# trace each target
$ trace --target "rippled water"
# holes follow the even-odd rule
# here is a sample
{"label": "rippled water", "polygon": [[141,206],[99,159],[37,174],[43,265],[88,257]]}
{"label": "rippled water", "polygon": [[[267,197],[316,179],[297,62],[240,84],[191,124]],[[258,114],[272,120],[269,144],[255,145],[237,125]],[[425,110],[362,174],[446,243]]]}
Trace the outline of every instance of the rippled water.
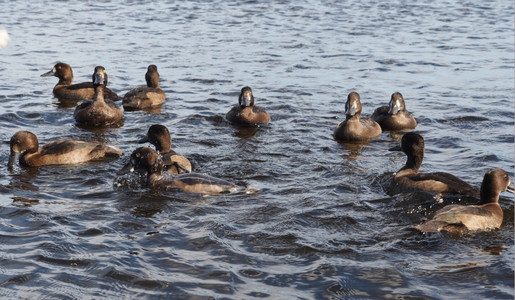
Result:
{"label": "rippled water", "polygon": [[[425,137],[427,150],[422,170],[451,172],[478,187],[485,171],[496,166],[514,172],[514,32],[512,0],[456,3],[452,1],[407,1],[358,3],[354,1],[170,1],[151,4],[144,1],[2,1],[0,26],[8,30],[12,41],[0,53],[0,138],[5,142],[0,155],[0,298],[208,298],[231,299],[446,298],[512,299],[514,295],[514,198],[504,194],[500,202],[506,214],[501,230],[471,234],[458,238],[442,234],[424,236],[408,229],[441,207],[430,194],[417,193],[388,197],[383,187],[405,161],[403,154],[386,151],[399,142],[399,135],[386,133],[364,145],[344,145],[332,140],[333,127],[343,118],[346,95],[353,90],[360,92],[365,116],[381,105],[386,105],[392,92],[401,91],[420,124],[416,130]],[[51,94],[57,78],[38,77],[60,60],[72,64],[76,82],[89,81],[95,65],[103,65],[109,74],[110,88],[122,95],[131,88],[143,84],[147,64],[157,64],[168,100],[158,111],[126,113],[124,127],[93,132],[75,126],[71,108],[60,104]],[[116,185],[116,174],[152,123],[162,123],[171,130],[175,150],[191,159],[195,170],[263,190],[257,195],[238,194],[206,197],[176,193],[154,192],[132,186]],[[10,136],[20,129],[34,131],[42,143],[62,137],[101,141],[119,145],[126,152],[122,158],[75,166],[7,169]],[[227,124],[223,116],[237,101],[239,89],[247,84],[253,88],[257,104],[266,108],[272,117],[272,124],[254,129],[239,129]]]}

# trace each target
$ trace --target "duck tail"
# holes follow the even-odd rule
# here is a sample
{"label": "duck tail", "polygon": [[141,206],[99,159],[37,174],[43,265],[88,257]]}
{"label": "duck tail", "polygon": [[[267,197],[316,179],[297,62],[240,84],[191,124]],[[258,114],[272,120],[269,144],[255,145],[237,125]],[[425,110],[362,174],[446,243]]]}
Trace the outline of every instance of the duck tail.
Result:
{"label": "duck tail", "polygon": [[123,151],[119,148],[115,146],[107,145],[104,146],[104,147],[106,155],[121,156],[123,153]]}

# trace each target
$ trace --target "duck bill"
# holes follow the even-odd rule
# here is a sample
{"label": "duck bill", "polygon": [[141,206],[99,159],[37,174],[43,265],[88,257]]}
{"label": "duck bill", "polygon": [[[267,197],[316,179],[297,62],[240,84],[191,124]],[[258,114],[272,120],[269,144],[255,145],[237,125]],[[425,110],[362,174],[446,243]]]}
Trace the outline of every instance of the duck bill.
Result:
{"label": "duck bill", "polygon": [[398,102],[399,101],[396,101],[390,105],[390,107],[388,113],[389,114],[393,115],[397,114],[400,110],[400,106]]}
{"label": "duck bill", "polygon": [[121,175],[129,173],[134,172],[134,166],[130,160],[126,165],[121,168],[117,173],[117,175]]}
{"label": "duck bill", "polygon": [[13,169],[14,163],[18,160],[19,156],[19,153],[14,151],[11,151],[11,152],[8,163],[8,169],[11,170]]}
{"label": "duck bill", "polygon": [[139,144],[149,142],[149,140],[147,136],[145,136],[145,137],[139,140],[138,143],[141,143]]}
{"label": "duck bill", "polygon": [[390,151],[401,151],[402,149],[401,150],[401,145],[396,145],[398,146],[395,146],[391,148],[387,149]]}
{"label": "duck bill", "polygon": [[45,73],[40,75],[40,77],[55,76],[56,72],[55,68],[54,68],[48,72]]}
{"label": "duck bill", "polygon": [[353,104],[347,107],[346,108],[346,115],[349,116],[353,116],[355,115],[357,111],[357,107],[356,103],[353,103]]}
{"label": "duck bill", "polygon": [[247,92],[245,95],[244,93],[243,100],[243,105],[246,107],[251,106],[251,97]]}

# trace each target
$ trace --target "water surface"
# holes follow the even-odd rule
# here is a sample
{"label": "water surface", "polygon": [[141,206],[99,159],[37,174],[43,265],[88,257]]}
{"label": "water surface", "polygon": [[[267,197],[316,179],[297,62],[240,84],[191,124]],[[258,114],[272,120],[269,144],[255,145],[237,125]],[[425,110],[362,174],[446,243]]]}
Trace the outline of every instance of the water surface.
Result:
{"label": "water surface", "polygon": [[[5,142],[0,155],[0,292],[1,298],[143,298],[234,299],[451,298],[514,299],[513,196],[503,194],[500,203],[506,215],[501,230],[469,234],[459,239],[445,234],[421,235],[409,229],[444,205],[435,201],[435,195],[420,193],[387,196],[384,187],[405,161],[404,155],[386,150],[398,144],[401,135],[386,133],[364,145],[341,144],[332,139],[333,128],[343,119],[346,95],[354,89],[361,94],[364,116],[388,102],[391,94],[400,90],[419,122],[416,130],[426,138],[426,153],[422,171],[447,171],[479,188],[484,172],[497,166],[513,174],[514,148],[514,45],[513,2],[497,1],[456,3],[444,1],[358,3],[350,1],[162,1],[150,4],[145,1],[20,1],[3,3],[0,17],[12,40],[0,53],[0,138]],[[168,100],[159,110],[126,112],[124,126],[92,132],[75,126],[72,109],[51,96],[57,78],[38,77],[60,60],[72,65],[76,82],[89,81],[95,65],[103,65],[110,77],[109,87],[120,95],[143,83],[147,65],[157,64]],[[115,176],[150,125],[158,123],[169,127],[176,151],[190,158],[196,171],[262,189],[260,194],[205,196],[150,191]],[[10,137],[18,130],[32,130],[43,143],[62,137],[99,141],[119,145],[125,153],[122,158],[79,165],[7,170]],[[269,110],[272,123],[255,129],[234,128],[223,117],[236,102],[240,88],[247,85],[252,86],[257,104]],[[454,197],[445,201],[467,203],[473,200]]]}

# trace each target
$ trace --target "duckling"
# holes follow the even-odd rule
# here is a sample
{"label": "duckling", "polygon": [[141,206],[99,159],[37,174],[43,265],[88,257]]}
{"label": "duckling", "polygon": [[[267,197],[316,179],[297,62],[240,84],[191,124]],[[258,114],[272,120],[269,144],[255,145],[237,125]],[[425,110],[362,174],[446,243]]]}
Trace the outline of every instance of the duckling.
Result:
{"label": "duckling", "polygon": [[420,191],[473,196],[479,194],[479,191],[454,175],[442,172],[428,173],[420,173],[419,169],[422,163],[425,149],[424,140],[422,136],[414,132],[410,132],[403,135],[400,146],[389,149],[392,151],[398,151],[402,150],[407,156],[406,164],[396,173],[390,185],[389,190],[389,194],[396,194],[404,192]]}
{"label": "duckling", "polygon": [[391,95],[391,99],[388,106],[382,106],[376,109],[372,115],[371,118],[375,120],[381,127],[383,131],[400,131],[404,130],[413,129],[417,126],[417,122],[411,113],[407,111],[404,99],[401,93],[396,92]]}
{"label": "duckling", "polygon": [[381,128],[378,123],[370,118],[361,118],[362,109],[362,105],[360,101],[360,95],[356,92],[352,92],[348,95],[345,107],[346,119],[338,124],[334,131],[334,138],[337,140],[349,142],[357,142],[370,140],[378,137],[382,132]]}
{"label": "duckling", "polygon": [[188,173],[192,171],[191,162],[185,157],[180,155],[171,149],[172,139],[167,127],[158,124],[154,124],[149,127],[146,137],[142,138],[138,143],[143,143],[148,142],[155,146],[157,151],[161,154],[163,161],[165,169],[173,175],[177,175],[183,173]]}
{"label": "duckling", "polygon": [[251,87],[246,86],[242,88],[239,97],[239,104],[233,107],[226,115],[226,119],[231,122],[236,124],[243,125],[256,125],[270,122],[270,117],[268,113],[262,108],[254,105],[254,98]]}
{"label": "duckling", "polygon": [[104,100],[104,93],[105,87],[108,81],[108,77],[105,68],[101,66],[96,66],[93,75],[93,83],[95,87],[95,96],[93,101],[89,100],[86,100],[76,107],[74,113],[74,118],[78,124],[93,127],[121,126],[123,119],[123,112],[116,104],[109,100]]}
{"label": "duckling", "polygon": [[133,110],[154,107],[162,105],[165,101],[166,97],[165,93],[159,86],[159,74],[157,70],[157,66],[152,64],[148,66],[147,71],[145,77],[147,85],[146,87],[141,87],[135,88],[126,93],[123,99],[122,104],[125,110]]}
{"label": "duckling", "polygon": [[241,190],[241,188],[230,182],[207,175],[196,173],[186,173],[175,176],[168,172],[163,172],[163,162],[161,157],[154,149],[147,147],[139,147],[131,155],[129,162],[118,172],[119,176],[137,170],[142,173],[147,173],[147,178],[146,183],[153,189],[157,189],[162,188],[166,190],[177,189],[188,193],[209,194],[232,193]]}
{"label": "duckling", "polygon": [[118,156],[122,155],[122,151],[117,147],[108,145],[104,145],[98,142],[91,142],[69,139],[62,139],[53,141],[40,147],[36,135],[28,131],[19,131],[12,136],[10,143],[10,156],[7,168],[12,169],[15,161],[19,159],[20,165],[27,167],[35,167],[47,165],[76,164],[109,156]]}
{"label": "duckling", "polygon": [[432,232],[447,231],[453,233],[463,234],[469,231],[474,231],[492,229],[501,227],[503,220],[503,212],[498,202],[499,198],[501,192],[508,191],[515,194],[515,188],[510,185],[510,178],[507,172],[498,168],[489,171],[485,174],[481,185],[480,194],[480,203],[476,205],[462,206],[464,205],[448,205],[437,211],[431,220],[414,227],[422,232]]}
{"label": "duckling", "polygon": [[[95,98],[95,88],[93,82],[87,82],[76,84],[72,84],[73,78],[73,74],[71,66],[68,64],[60,62],[55,65],[52,70],[41,75],[41,77],[54,76],[58,77],[59,79],[58,83],[54,86],[53,91],[54,96],[60,100],[66,101],[67,100],[90,100]],[[118,95],[106,87],[104,90],[104,98],[114,100],[119,100]]]}

